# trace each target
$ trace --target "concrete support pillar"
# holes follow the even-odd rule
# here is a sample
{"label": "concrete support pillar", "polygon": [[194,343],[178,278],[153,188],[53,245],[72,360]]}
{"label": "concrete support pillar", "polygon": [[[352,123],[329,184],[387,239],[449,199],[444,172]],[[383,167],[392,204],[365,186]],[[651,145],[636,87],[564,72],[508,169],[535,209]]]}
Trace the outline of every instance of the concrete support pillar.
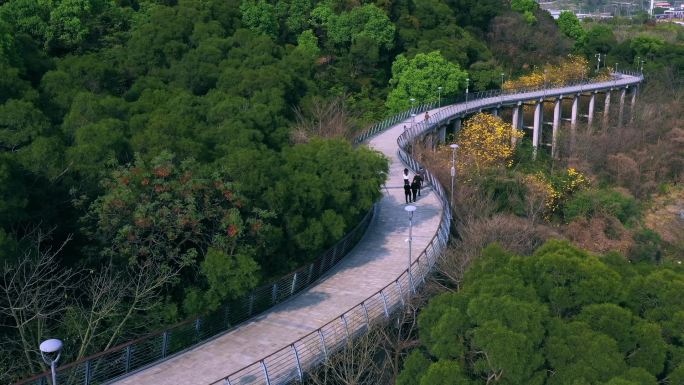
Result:
{"label": "concrete support pillar", "polygon": [[595,101],[596,95],[595,91],[590,94],[590,97],[588,109],[588,128],[590,131],[593,123],[593,118],[595,106]]}
{"label": "concrete support pillar", "polygon": [[[520,130],[523,128],[522,125],[522,121],[523,121],[522,117],[523,115],[522,110],[522,106],[519,102],[517,105],[513,107],[512,120],[512,125],[514,129]],[[511,144],[513,146],[515,146],[516,142],[516,138],[512,137]]]}
{"label": "concrete support pillar", "polygon": [[575,146],[576,140],[577,123],[579,108],[579,104],[580,96],[577,94],[573,96],[571,112],[571,119],[570,142],[570,150],[573,151]]}
{"label": "concrete support pillar", "polygon": [[630,111],[630,122],[633,122],[634,118],[634,115],[636,100],[638,88],[635,85],[632,89],[632,93]]}
{"label": "concrete support pillar", "polygon": [[494,108],[493,110],[492,108],[492,114],[493,116],[497,116],[498,118],[499,114],[499,110],[498,108]]}
{"label": "concrete support pillar", "polygon": [[610,90],[606,92],[603,115],[603,126],[605,129],[608,125],[609,115],[610,104],[611,92]]}
{"label": "concrete support pillar", "polygon": [[539,101],[535,103],[534,117],[533,130],[533,135],[532,139],[533,151],[534,156],[536,159],[536,156],[540,140],[543,120],[543,100],[539,100]]}
{"label": "concrete support pillar", "polygon": [[624,106],[627,88],[622,88],[620,94],[619,112],[618,115],[618,127],[621,127],[622,125],[624,110]]}
{"label": "concrete support pillar", "polygon": [[459,118],[458,118],[453,121],[453,132],[455,136],[459,131],[460,131],[461,127],[462,120]]}
{"label": "concrete support pillar", "polygon": [[557,141],[561,123],[562,113],[561,105],[562,101],[562,97],[555,99],[554,110],[553,120],[552,143],[552,157],[556,159],[558,154]]}
{"label": "concrete support pillar", "polygon": [[437,142],[440,144],[442,144],[446,142],[446,127],[447,126],[443,125],[439,127],[437,131]]}
{"label": "concrete support pillar", "polygon": [[571,117],[571,130],[575,130],[576,128],[578,115],[579,103],[579,95],[574,95],[572,100]]}

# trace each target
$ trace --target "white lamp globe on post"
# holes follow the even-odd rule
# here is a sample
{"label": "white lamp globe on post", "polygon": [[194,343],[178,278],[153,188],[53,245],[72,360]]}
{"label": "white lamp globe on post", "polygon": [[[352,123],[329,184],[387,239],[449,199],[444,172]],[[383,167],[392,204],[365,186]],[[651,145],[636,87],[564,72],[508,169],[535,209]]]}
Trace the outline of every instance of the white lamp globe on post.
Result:
{"label": "white lamp globe on post", "polygon": [[408,265],[408,274],[409,282],[411,289],[415,294],[415,288],[413,279],[411,271],[412,255],[412,222],[413,214],[417,207],[413,205],[408,205],[403,208],[409,215],[409,236],[408,240],[409,244]]}
{"label": "white lamp globe on post", "polygon": [[42,342],[39,347],[43,361],[51,367],[52,385],[57,385],[56,378],[56,365],[61,355],[61,351],[63,347],[62,341],[58,339],[49,339]]}
{"label": "white lamp globe on post", "polygon": [[440,86],[436,89],[438,89],[438,107],[441,107],[441,92],[443,88],[443,87]]}
{"label": "white lamp globe on post", "polygon": [[452,150],[452,164],[450,172],[451,178],[451,205],[453,208],[454,202],[454,183],[456,174],[455,161],[455,156],[456,150],[460,147],[458,146],[459,145],[454,143],[449,146]]}
{"label": "white lamp globe on post", "polygon": [[415,112],[414,109],[414,104],[416,100],[415,98],[411,98],[409,99],[411,106],[411,112]]}

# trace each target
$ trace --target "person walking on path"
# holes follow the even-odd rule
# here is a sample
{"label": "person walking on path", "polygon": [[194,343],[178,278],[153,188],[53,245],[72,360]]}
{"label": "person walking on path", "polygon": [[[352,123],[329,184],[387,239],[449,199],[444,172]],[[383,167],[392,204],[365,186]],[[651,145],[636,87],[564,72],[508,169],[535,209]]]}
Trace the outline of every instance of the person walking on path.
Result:
{"label": "person walking on path", "polygon": [[404,184],[410,184],[409,172],[408,168],[405,168],[403,171],[403,176]]}
{"label": "person walking on path", "polygon": [[420,187],[419,176],[417,175],[415,176],[414,176],[413,180],[410,186],[412,193],[413,202],[416,202],[418,192]]}
{"label": "person walking on path", "polygon": [[408,180],[406,180],[404,185],[404,189],[405,195],[406,204],[411,203],[413,202],[412,197],[411,185],[408,182]]}
{"label": "person walking on path", "polygon": [[423,183],[423,179],[424,180],[420,170],[424,170],[421,168],[418,173],[414,176],[414,182],[417,178],[418,184],[418,196],[421,196],[421,191]]}
{"label": "person walking on path", "polygon": [[426,110],[424,117],[425,122],[429,122],[430,116],[428,112]]}
{"label": "person walking on path", "polygon": [[425,178],[425,169],[422,167],[420,167],[417,173],[420,177],[421,178],[420,183],[421,181],[421,188]]}

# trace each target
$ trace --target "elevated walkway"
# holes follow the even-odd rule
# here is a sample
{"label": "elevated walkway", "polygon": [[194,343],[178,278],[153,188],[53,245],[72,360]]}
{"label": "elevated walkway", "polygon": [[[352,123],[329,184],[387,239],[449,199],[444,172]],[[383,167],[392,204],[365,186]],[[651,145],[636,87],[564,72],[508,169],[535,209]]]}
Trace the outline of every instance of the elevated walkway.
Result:
{"label": "elevated walkway", "polygon": [[[421,113],[410,129],[404,132],[404,125],[411,126],[408,114],[393,120],[396,124],[388,128],[386,124],[374,127],[365,137],[371,147],[383,153],[390,161],[390,176],[384,196],[378,206],[376,215],[365,236],[346,258],[325,277],[297,297],[276,306],[265,314],[213,340],[163,362],[119,380],[117,384],[183,385],[230,384],[280,384],[301,377],[303,372],[323,359],[348,338],[363,332],[375,321],[387,316],[403,303],[405,296],[410,295],[410,282],[406,271],[408,263],[408,217],[405,211],[401,172],[407,163],[414,169],[419,165],[404,151],[413,139],[432,131],[440,131],[441,141],[445,125],[481,110],[517,106],[527,102],[542,103],[547,99],[587,93],[606,92],[638,85],[643,79],[642,74],[621,74],[606,82],[582,82],[562,87],[483,93],[471,96],[470,101],[440,108],[420,107],[415,112],[430,110],[430,122],[423,122]],[[421,279],[435,262],[438,252],[446,243],[450,219],[444,191],[433,181],[416,204],[418,208],[413,218],[413,262],[411,270],[415,281]]]}
{"label": "elevated walkway", "polygon": [[[296,341],[340,316],[396,280],[408,266],[408,246],[409,220],[405,209],[402,172],[404,168],[397,155],[397,139],[403,131],[403,122],[374,137],[369,143],[371,147],[383,153],[390,161],[390,172],[383,198],[378,205],[376,214],[364,237],[350,254],[317,283],[296,297],[274,307],[266,313],[223,335],[177,356],[115,382],[124,385],[204,385],[216,382],[222,383],[225,376],[261,360],[268,355],[292,344]],[[428,186],[416,203],[417,209],[413,218],[413,251],[414,259],[427,247],[437,232],[443,209],[440,201]],[[263,371],[257,364],[255,372],[237,376],[237,380],[231,379],[231,384],[266,383]],[[391,307],[398,306],[402,295],[408,295],[407,281],[400,281],[395,296],[388,295],[387,305]],[[272,377],[278,376],[279,363],[274,363],[269,367],[271,384],[280,383]],[[300,350],[301,359],[318,354],[322,348],[317,346],[311,351]],[[324,335],[325,343],[330,344],[333,339],[338,340],[340,336]],[[384,311],[381,305],[369,311]],[[295,371],[296,363],[288,362]],[[350,324],[356,320],[346,319]]]}

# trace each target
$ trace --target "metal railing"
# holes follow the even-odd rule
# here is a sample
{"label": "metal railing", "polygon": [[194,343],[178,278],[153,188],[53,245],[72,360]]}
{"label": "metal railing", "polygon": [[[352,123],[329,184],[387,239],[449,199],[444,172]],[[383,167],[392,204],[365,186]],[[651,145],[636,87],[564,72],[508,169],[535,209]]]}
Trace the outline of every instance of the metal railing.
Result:
{"label": "metal railing", "polygon": [[[247,320],[299,293],[326,273],[342,259],[358,242],[364,234],[374,215],[375,207],[372,207],[355,228],[313,262],[290,273],[268,284],[260,286],[247,295],[227,303],[217,310],[203,316],[181,322],[165,330],[156,332],[125,343],[58,368],[58,383],[66,385],[91,385],[105,383],[181,352],[230,330]],[[41,374],[19,382],[14,385],[47,385],[51,373],[45,372]]]}
{"label": "metal railing", "polygon": [[[368,213],[362,222],[349,234],[314,263],[298,270],[270,285],[260,287],[243,299],[206,316],[181,323],[171,328],[119,346],[60,368],[58,374],[59,384],[95,384],[105,382],[175,354],[221,333],[299,292],[326,272],[353,246],[364,233],[373,213]],[[375,323],[388,319],[394,311],[402,307],[407,299],[419,287],[410,287],[409,272],[407,268],[394,281],[330,322],[289,345],[213,383],[233,385],[260,384],[275,385],[302,379],[306,371],[322,361],[345,344],[348,339],[366,331]],[[415,171],[422,165],[410,155],[411,141],[454,118],[476,112],[481,109],[537,98],[592,91],[638,83],[643,80],[643,73],[622,71],[613,75],[613,80],[598,82],[587,79],[552,87],[548,85],[511,90],[491,90],[464,95],[451,99],[442,99],[445,106],[434,111],[429,121],[413,124],[397,138],[399,159]],[[410,266],[413,285],[422,285],[448,241],[451,222],[451,209],[444,188],[431,172],[426,170],[426,180],[433,188],[444,209],[437,232],[428,245]],[[384,120],[365,131],[354,142],[358,144],[383,131],[418,114],[436,108],[436,102],[420,105]],[[15,384],[47,384],[48,373]]]}
{"label": "metal railing", "polygon": [[[437,232],[428,245],[412,263],[409,269],[404,270],[396,279],[366,299],[318,329],[273,353],[214,382],[210,385],[267,385],[286,384],[303,379],[306,372],[343,347],[347,340],[367,331],[375,324],[388,320],[394,311],[400,309],[412,294],[422,285],[448,241],[452,217],[452,209],[444,188],[430,171],[426,169],[426,181],[433,186],[434,191],[444,209]],[[398,155],[402,162],[414,170],[418,170],[422,165],[410,155],[411,144],[414,139],[444,124],[453,118],[473,113],[484,107],[526,99],[531,93],[533,98],[539,97],[538,92],[544,90],[553,90],[552,95],[578,91],[576,86],[593,85],[597,87],[588,87],[585,91],[613,88],[616,80],[621,78],[618,73],[615,81],[599,82],[579,81],[553,88],[545,87],[536,87],[514,90],[494,90],[475,93],[468,97],[470,105],[459,104],[443,107],[434,112],[429,121],[424,121],[414,124],[397,138]],[[393,117],[371,127],[356,139],[357,144],[411,117],[411,113],[421,113],[434,107],[434,103],[429,103]],[[643,74],[622,73],[635,77],[627,80],[619,85],[635,84],[643,80]],[[455,100],[466,101],[466,94]]]}
{"label": "metal railing", "polygon": [[[600,89],[609,86],[608,82],[615,87],[622,74],[639,79],[639,82],[643,80],[643,73],[638,71],[622,70],[613,74],[613,79],[601,82],[595,80],[590,78],[570,81],[562,84],[556,84],[548,83],[544,85],[511,89],[497,89],[465,94],[465,93],[455,97],[446,97],[441,99],[441,106],[448,106],[465,102],[469,103],[488,98],[522,94],[546,90],[551,90],[566,89],[579,86],[587,85],[604,84]],[[439,107],[437,101],[422,104],[399,114],[394,115],[370,127],[357,137],[355,138],[354,143],[358,144],[391,127],[410,118],[412,114],[419,114]],[[579,92],[590,91],[590,89],[584,89]]]}
{"label": "metal railing", "polygon": [[[397,310],[403,307],[404,303],[425,283],[425,279],[436,262],[437,258],[445,248],[448,242],[452,216],[446,192],[435,176],[427,170],[426,182],[430,184],[444,209],[442,213],[438,229],[428,245],[412,263],[409,268],[405,269],[396,279],[366,299],[316,330],[256,362],[212,383],[211,385],[284,384],[303,379],[307,371],[326,359],[331,354],[343,347],[348,340],[369,330],[374,324],[386,321]],[[420,163],[411,157],[404,149],[400,148],[399,153],[402,161],[414,170],[421,167]],[[379,130],[365,136],[367,138],[379,132]],[[427,131],[432,126],[423,125]]]}

